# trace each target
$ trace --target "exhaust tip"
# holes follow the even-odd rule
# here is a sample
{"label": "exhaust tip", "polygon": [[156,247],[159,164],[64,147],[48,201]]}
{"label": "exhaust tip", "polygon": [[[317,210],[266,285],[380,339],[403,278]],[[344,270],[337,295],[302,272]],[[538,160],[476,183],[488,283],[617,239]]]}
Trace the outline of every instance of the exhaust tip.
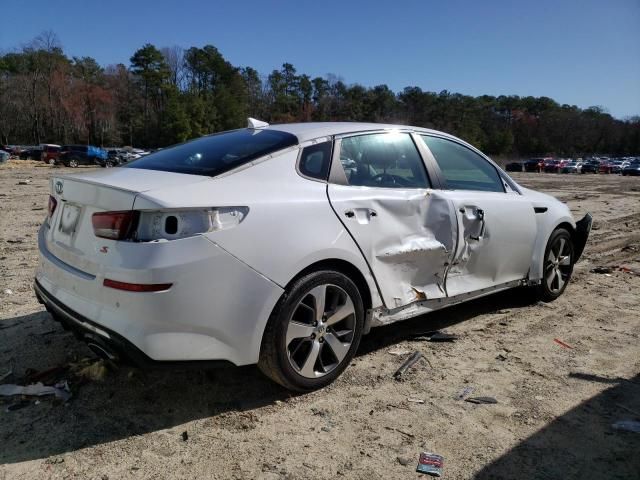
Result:
{"label": "exhaust tip", "polygon": [[92,340],[87,340],[87,344],[90,349],[100,358],[116,362],[118,359],[118,355],[107,347],[103,345],[97,343],[91,339]]}

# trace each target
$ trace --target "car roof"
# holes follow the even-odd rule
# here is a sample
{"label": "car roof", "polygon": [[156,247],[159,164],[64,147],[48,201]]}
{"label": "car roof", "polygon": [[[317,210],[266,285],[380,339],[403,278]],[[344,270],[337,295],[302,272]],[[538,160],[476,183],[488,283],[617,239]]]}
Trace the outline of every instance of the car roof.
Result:
{"label": "car roof", "polygon": [[329,136],[372,131],[407,129],[427,133],[434,133],[452,138],[457,138],[442,132],[418,127],[393,124],[365,123],[357,122],[306,122],[302,123],[274,124],[259,129],[275,130],[289,133],[295,135],[298,139],[300,143],[322,137]]}

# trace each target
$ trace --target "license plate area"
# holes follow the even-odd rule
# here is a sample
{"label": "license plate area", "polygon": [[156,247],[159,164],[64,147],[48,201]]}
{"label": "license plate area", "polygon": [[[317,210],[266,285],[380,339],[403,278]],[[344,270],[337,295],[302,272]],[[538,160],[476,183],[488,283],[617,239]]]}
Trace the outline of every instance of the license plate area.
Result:
{"label": "license plate area", "polygon": [[58,230],[62,237],[66,237],[70,241],[76,230],[81,214],[81,207],[71,203],[65,203],[61,214],[58,226]]}

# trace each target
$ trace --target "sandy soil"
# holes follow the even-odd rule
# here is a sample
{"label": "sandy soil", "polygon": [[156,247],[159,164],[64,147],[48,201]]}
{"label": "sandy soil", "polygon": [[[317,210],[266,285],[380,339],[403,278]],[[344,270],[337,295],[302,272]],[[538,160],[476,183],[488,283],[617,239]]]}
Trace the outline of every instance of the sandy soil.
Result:
{"label": "sandy soil", "polygon": [[[596,222],[587,249],[564,296],[550,305],[539,304],[523,291],[510,291],[403,323],[373,330],[362,342],[358,356],[340,379],[328,389],[295,397],[262,377],[255,367],[210,371],[139,371],[124,367],[109,371],[101,382],[68,377],[75,395],[66,406],[44,397],[38,404],[32,399],[17,411],[5,410],[16,400],[0,399],[0,479],[41,478],[231,478],[235,479],[362,478],[372,479],[421,478],[415,470],[420,451],[432,451],[445,456],[444,477],[449,479],[528,478],[552,479],[640,477],[640,434],[612,429],[611,424],[622,419],[640,419],[640,277],[616,270],[609,276],[589,272],[598,265],[640,267],[640,179],[608,175],[515,174],[520,183],[552,194],[569,204],[576,217],[591,210]],[[36,301],[31,286],[37,260],[36,231],[45,215],[50,167],[30,162],[12,162],[0,168],[0,376],[13,364],[18,381],[31,369],[42,370],[92,356],[89,350],[53,321]],[[391,354],[398,349],[423,352],[425,358],[399,382],[391,376],[406,357]],[[461,337],[456,343],[433,343],[415,334],[430,329],[444,329]],[[474,387],[474,396],[494,396],[498,405],[474,405],[454,398],[465,387]],[[553,341],[557,338],[573,348],[564,348]]]}

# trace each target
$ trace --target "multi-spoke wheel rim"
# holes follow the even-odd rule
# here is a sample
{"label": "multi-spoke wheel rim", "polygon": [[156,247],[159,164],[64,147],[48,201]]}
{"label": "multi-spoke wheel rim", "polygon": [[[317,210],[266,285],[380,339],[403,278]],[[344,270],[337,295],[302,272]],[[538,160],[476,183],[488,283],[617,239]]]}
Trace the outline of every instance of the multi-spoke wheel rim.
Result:
{"label": "multi-spoke wheel rim", "polygon": [[568,241],[564,238],[558,238],[551,246],[548,253],[545,264],[545,281],[550,292],[554,294],[561,292],[568,280],[571,273],[571,248]]}
{"label": "multi-spoke wheel rim", "polygon": [[290,364],[299,375],[308,378],[317,378],[328,374],[340,365],[346,357],[352,345],[356,323],[355,308],[352,300],[345,290],[333,284],[323,284],[309,290],[298,303],[294,309],[288,323],[285,343]]}

